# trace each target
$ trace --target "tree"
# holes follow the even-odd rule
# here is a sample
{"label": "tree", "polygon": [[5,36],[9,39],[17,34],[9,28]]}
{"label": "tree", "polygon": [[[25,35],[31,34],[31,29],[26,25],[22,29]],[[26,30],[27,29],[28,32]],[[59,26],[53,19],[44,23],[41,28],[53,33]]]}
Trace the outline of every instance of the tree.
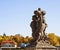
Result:
{"label": "tree", "polygon": [[7,35],[5,34],[4,32],[3,37]]}
{"label": "tree", "polygon": [[0,36],[0,43],[1,43],[3,39],[1,35]]}
{"label": "tree", "polygon": [[60,45],[59,42],[59,37],[57,36],[53,33],[49,33],[48,36],[50,43],[55,46],[59,46]]}

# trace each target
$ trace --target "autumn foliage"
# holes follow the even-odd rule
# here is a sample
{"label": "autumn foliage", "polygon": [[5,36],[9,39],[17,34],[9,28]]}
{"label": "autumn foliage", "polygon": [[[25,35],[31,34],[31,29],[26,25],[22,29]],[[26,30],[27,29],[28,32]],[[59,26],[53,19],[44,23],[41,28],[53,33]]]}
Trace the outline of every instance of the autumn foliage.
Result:
{"label": "autumn foliage", "polygon": [[28,43],[33,40],[33,38],[28,36],[24,37],[20,35],[11,36],[3,35],[4,36],[0,35],[0,44],[4,41],[14,41],[15,44],[20,45],[22,43],[26,43],[24,44]]}
{"label": "autumn foliage", "polygon": [[56,35],[53,33],[49,33],[48,36],[50,43],[55,46],[60,46],[60,37]]}
{"label": "autumn foliage", "polygon": [[[14,41],[14,43],[18,45],[22,43],[26,43],[24,44],[29,43],[33,40],[33,38],[28,36],[24,37],[20,35],[11,36],[13,35],[9,36],[8,36],[4,34],[3,37],[1,34],[0,37],[0,44],[4,41],[10,41],[10,40]],[[56,33],[49,33],[47,36],[49,41],[51,42],[49,43],[55,46],[60,46],[60,37],[56,35],[54,34]]]}

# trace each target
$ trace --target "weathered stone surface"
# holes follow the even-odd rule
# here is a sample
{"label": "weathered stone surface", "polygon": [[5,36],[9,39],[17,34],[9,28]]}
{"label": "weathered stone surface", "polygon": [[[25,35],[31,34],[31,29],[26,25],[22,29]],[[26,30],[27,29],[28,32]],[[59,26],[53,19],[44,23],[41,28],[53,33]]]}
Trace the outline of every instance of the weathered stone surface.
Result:
{"label": "weathered stone surface", "polygon": [[[33,44],[38,44],[36,45],[35,46],[36,47],[31,47],[25,48],[25,50],[57,50],[57,48],[51,45],[50,44],[47,39],[48,39],[45,33],[45,32],[47,25],[46,21],[45,20],[45,13],[46,15],[45,11],[41,10],[41,8],[38,8],[38,10],[34,11],[34,15],[32,17],[32,21],[30,25],[32,29],[32,36],[34,39],[33,43],[32,41],[33,46],[35,45]],[[46,41],[47,41],[47,42],[46,43]],[[35,43],[34,43],[34,42],[35,42]]]}
{"label": "weathered stone surface", "polygon": [[52,48],[48,47],[40,47],[38,48],[34,47],[30,47],[28,48],[23,49],[26,50],[57,50],[57,48],[53,47]]}
{"label": "weathered stone surface", "polygon": [[39,49],[44,50],[57,50],[57,48],[56,47],[51,45],[48,43],[44,41],[42,41],[38,42],[38,44],[36,46],[36,50],[41,50]]}
{"label": "weathered stone surface", "polygon": [[57,50],[57,48],[56,47],[51,45],[45,41],[41,41],[43,40],[39,41],[35,47],[28,47],[24,49],[26,50]]}
{"label": "weathered stone surface", "polygon": [[57,50],[54,46],[54,48],[43,47],[45,48],[41,47],[39,48],[33,47],[28,47],[23,49],[19,48],[0,48],[2,50]]}
{"label": "weathered stone surface", "polygon": [[[45,38],[45,32],[47,25],[46,21],[45,20],[45,13],[46,15],[45,11],[41,10],[41,8],[37,8],[39,9],[34,11],[34,15],[32,17],[32,21],[30,25],[30,26],[32,29],[32,36],[34,39],[34,41],[38,43],[38,41],[42,39]],[[46,39],[44,39],[44,40],[45,40]]]}

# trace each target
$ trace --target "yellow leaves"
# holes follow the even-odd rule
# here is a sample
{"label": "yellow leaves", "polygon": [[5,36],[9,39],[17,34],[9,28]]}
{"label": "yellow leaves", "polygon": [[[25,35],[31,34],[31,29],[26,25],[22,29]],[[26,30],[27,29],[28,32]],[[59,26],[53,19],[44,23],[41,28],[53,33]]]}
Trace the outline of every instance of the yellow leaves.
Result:
{"label": "yellow leaves", "polygon": [[0,35],[0,40],[2,40],[2,37]]}
{"label": "yellow leaves", "polygon": [[0,43],[1,43],[3,38],[2,37],[1,35],[0,37]]}
{"label": "yellow leaves", "polygon": [[49,33],[48,36],[49,40],[51,43],[52,44],[55,46],[59,46],[60,45],[59,41],[59,37],[54,34],[55,33]]}
{"label": "yellow leaves", "polygon": [[60,46],[59,42],[58,42],[54,45],[56,46]]}
{"label": "yellow leaves", "polygon": [[33,37],[29,37],[29,42],[33,41]]}
{"label": "yellow leaves", "polygon": [[[33,41],[33,37],[26,36],[26,37],[21,36],[18,34],[19,35],[11,36],[1,36],[0,34],[0,43],[5,40],[9,40],[7,41],[11,40],[15,42],[15,44],[18,44],[16,45],[23,43],[28,43]],[[49,33],[47,37],[48,37],[48,39],[52,45],[56,46],[60,46],[60,37],[57,36],[53,33]]]}
{"label": "yellow leaves", "polygon": [[27,36],[23,38],[23,42],[26,43],[29,41],[29,36]]}
{"label": "yellow leaves", "polygon": [[10,40],[10,36],[5,36],[4,35],[3,40]]}
{"label": "yellow leaves", "polygon": [[0,36],[0,43],[3,41],[10,41],[10,40],[14,41],[14,43],[18,45],[22,43],[28,43],[33,40],[33,38],[28,36],[24,37],[19,35],[14,35],[16,36]]}
{"label": "yellow leaves", "polygon": [[24,38],[23,41],[24,43],[28,43],[28,38]]}
{"label": "yellow leaves", "polygon": [[33,37],[26,36],[23,40],[24,43],[28,43],[32,41],[33,39]]}
{"label": "yellow leaves", "polygon": [[54,39],[55,34],[54,33],[50,33],[49,35],[48,33],[48,37],[51,39]]}

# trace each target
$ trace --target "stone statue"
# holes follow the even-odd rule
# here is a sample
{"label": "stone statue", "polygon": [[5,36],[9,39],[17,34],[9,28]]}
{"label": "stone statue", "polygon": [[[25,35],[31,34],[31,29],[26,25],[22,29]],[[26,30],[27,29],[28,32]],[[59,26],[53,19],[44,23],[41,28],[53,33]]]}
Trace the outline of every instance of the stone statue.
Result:
{"label": "stone statue", "polygon": [[38,27],[38,15],[37,11],[38,10],[34,11],[34,15],[32,17],[32,21],[30,25],[32,29],[32,35],[34,39],[35,42],[37,40],[39,35],[36,31]]}
{"label": "stone statue", "polygon": [[[33,39],[30,43],[30,46],[33,46],[29,48],[26,50],[57,50],[57,48],[51,45],[50,46],[50,41],[49,41],[47,36],[45,32],[47,25],[45,18],[45,14],[47,13],[40,8],[37,8],[39,9],[34,11],[34,15],[32,17],[32,21],[30,25],[30,26],[32,29],[32,35]],[[33,49],[31,49],[31,48],[32,48]]]}
{"label": "stone statue", "polygon": [[47,25],[46,21],[45,20],[45,13],[46,15],[45,11],[42,11],[41,8],[38,8],[38,13],[40,16],[38,17],[42,18],[38,21],[40,22],[38,27],[40,31],[39,32],[40,37],[39,35],[40,39],[43,39],[45,36],[45,32]]}
{"label": "stone statue", "polygon": [[40,9],[42,8],[37,8],[39,9],[34,11],[34,15],[32,17],[32,21],[30,25],[32,29],[32,36],[34,39],[34,41],[38,41],[42,40],[45,34],[45,32],[47,25],[45,21],[45,15],[46,13],[45,12]]}

